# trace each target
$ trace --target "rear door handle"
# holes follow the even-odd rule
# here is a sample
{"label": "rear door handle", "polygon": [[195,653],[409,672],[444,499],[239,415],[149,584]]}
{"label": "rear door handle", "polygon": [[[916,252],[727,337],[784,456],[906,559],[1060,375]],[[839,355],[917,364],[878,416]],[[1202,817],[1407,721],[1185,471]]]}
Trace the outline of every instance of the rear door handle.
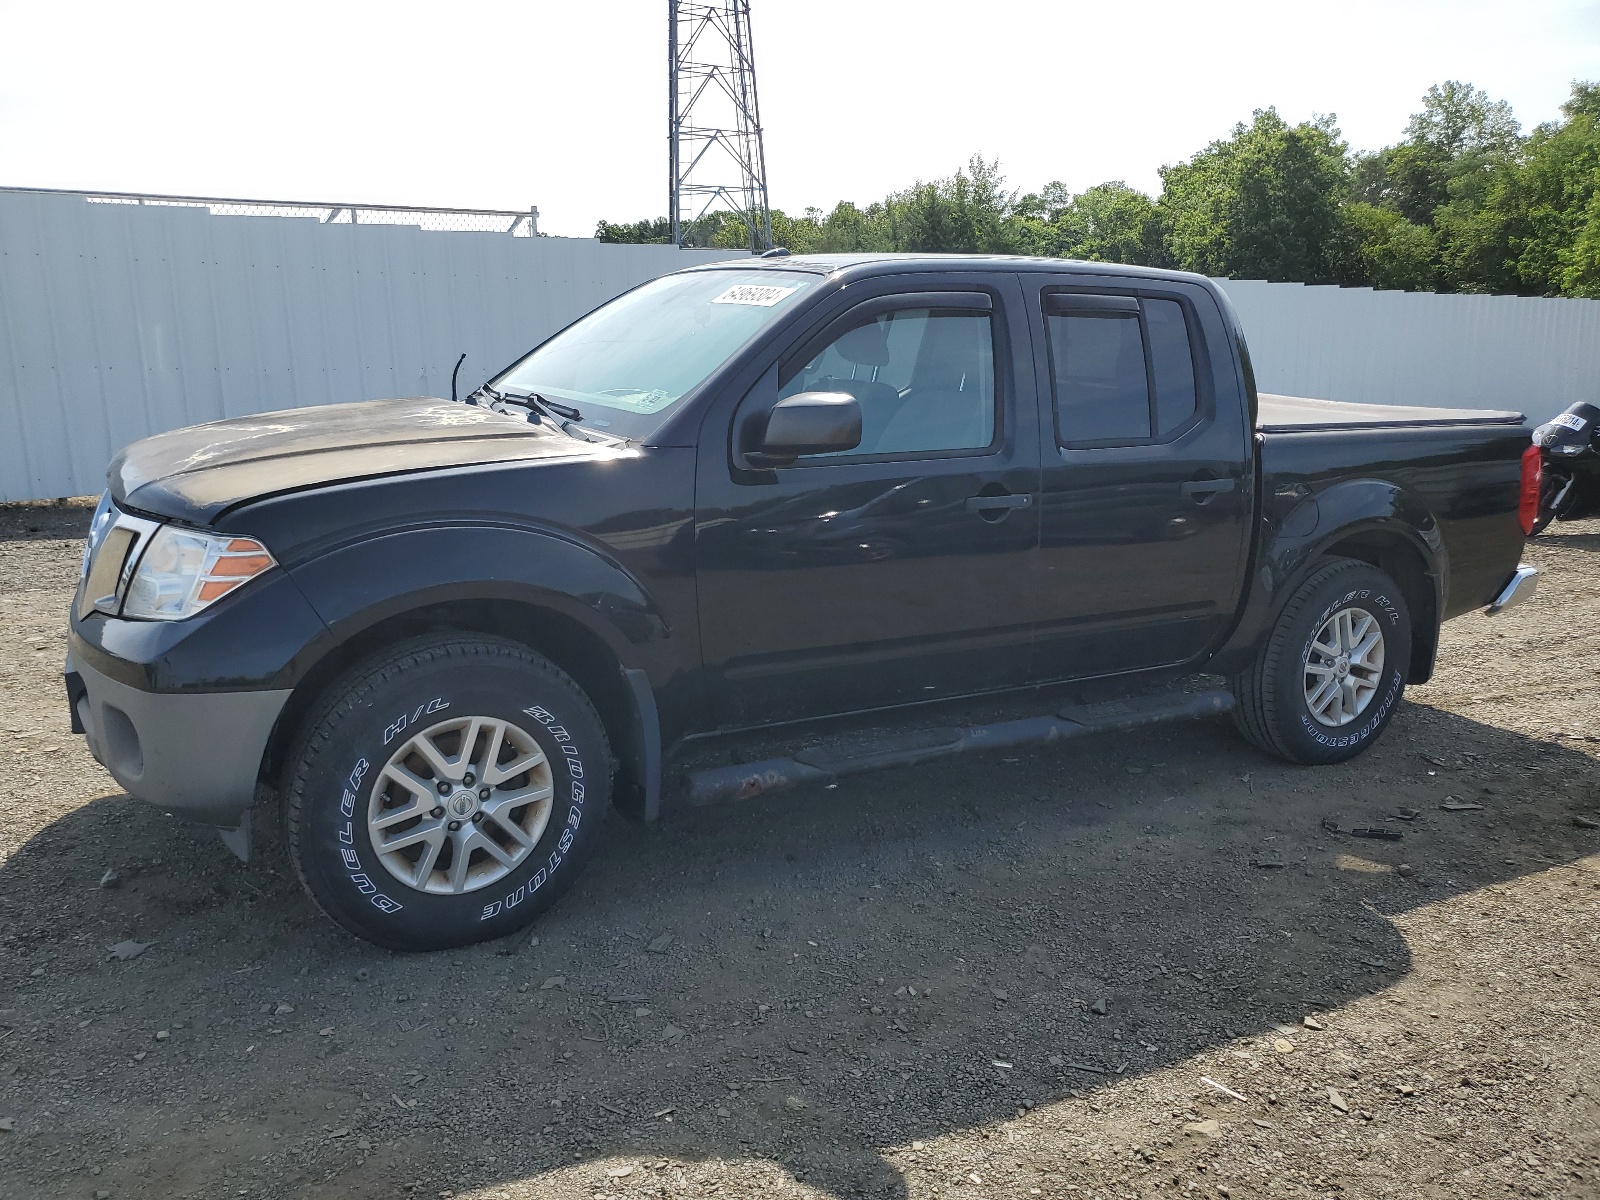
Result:
{"label": "rear door handle", "polygon": [[1025,508],[1031,506],[1031,494],[980,495],[968,498],[965,503],[967,511],[980,513],[993,510],[1004,510]]}
{"label": "rear door handle", "polygon": [[1225,479],[1199,480],[1185,481],[1181,486],[1181,493],[1199,503],[1206,503],[1215,495],[1234,490],[1235,480],[1227,478]]}

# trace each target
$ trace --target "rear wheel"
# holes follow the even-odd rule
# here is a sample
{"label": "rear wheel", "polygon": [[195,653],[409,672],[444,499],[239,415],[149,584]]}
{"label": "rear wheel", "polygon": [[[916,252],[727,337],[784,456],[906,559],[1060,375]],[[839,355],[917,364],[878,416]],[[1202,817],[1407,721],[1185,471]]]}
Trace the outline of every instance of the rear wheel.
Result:
{"label": "rear wheel", "polygon": [[1410,617],[1398,585],[1385,573],[1361,561],[1335,558],[1309,576],[1284,606],[1254,664],[1230,680],[1236,699],[1235,722],[1248,739],[1265,751],[1294,762],[1309,764],[1331,763],[1355,757],[1374,742],[1391,719],[1403,693],[1411,648]]}
{"label": "rear wheel", "polygon": [[411,642],[345,678],[309,722],[293,759],[287,811],[289,851],[304,884],[323,911],[355,935],[393,949],[440,949],[502,936],[527,924],[566,890],[590,848],[610,801],[611,760],[603,726],[586,696],[564,672],[523,646],[495,639],[444,637]]}

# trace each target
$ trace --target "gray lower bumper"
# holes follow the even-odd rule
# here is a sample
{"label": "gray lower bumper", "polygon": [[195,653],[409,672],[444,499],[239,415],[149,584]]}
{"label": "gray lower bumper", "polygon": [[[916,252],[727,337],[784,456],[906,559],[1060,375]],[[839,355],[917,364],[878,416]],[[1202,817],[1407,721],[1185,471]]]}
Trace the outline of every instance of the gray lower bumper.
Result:
{"label": "gray lower bumper", "polygon": [[289,690],[189,694],[153,693],[131,688],[69,658],[66,670],[79,674],[86,691],[75,706],[91,753],[130,795],[204,823],[230,830],[240,827],[251,806],[265,749],[274,725],[290,694]]}
{"label": "gray lower bumper", "polygon": [[1516,570],[1493,601],[1484,609],[1488,615],[1494,615],[1533,596],[1536,593],[1538,570],[1526,564],[1521,564]]}

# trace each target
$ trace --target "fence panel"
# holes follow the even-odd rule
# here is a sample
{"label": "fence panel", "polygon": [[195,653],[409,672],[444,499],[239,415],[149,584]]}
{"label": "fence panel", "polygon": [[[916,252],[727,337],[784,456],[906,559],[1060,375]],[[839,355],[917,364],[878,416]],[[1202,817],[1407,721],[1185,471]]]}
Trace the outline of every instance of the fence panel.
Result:
{"label": "fence panel", "polygon": [[99,493],[109,457],[129,441],[183,425],[281,408],[394,395],[449,395],[451,369],[463,351],[462,385],[467,391],[553,331],[627,288],[684,266],[734,254],[478,231],[428,230],[406,224],[330,224],[298,216],[214,216],[204,207],[90,203],[80,196],[0,191],[0,426],[0,501]]}
{"label": "fence panel", "polygon": [[1576,401],[1600,402],[1600,301],[1400,292],[1258,281],[1218,280],[1234,303],[1247,335],[1259,386],[1267,392],[1362,402],[1512,409],[1541,423]]}
{"label": "fence panel", "polygon": [[[569,321],[638,282],[687,265],[736,255],[663,246],[628,246],[512,233],[430,229],[408,224],[322,223],[310,216],[215,216],[205,207],[92,203],[80,195],[0,192],[0,501],[99,492],[109,456],[128,441],[182,425],[280,408],[393,395],[448,395],[455,358],[466,352],[461,382],[466,390]],[[1577,400],[1600,400],[1600,301],[1435,295],[1221,280],[1243,320],[1262,390],[1356,401],[1518,409],[1541,421]]]}

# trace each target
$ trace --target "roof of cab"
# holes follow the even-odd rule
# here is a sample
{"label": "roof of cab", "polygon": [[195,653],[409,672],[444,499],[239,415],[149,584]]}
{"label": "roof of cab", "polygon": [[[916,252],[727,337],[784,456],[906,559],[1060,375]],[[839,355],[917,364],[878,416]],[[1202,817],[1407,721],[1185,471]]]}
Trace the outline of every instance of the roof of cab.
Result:
{"label": "roof of cab", "polygon": [[698,265],[688,270],[766,269],[775,270],[798,270],[827,275],[847,273],[854,276],[952,269],[1096,274],[1210,283],[1204,275],[1160,268],[1093,261],[1007,255],[858,252],[854,253],[803,254],[772,257],[753,256]]}

